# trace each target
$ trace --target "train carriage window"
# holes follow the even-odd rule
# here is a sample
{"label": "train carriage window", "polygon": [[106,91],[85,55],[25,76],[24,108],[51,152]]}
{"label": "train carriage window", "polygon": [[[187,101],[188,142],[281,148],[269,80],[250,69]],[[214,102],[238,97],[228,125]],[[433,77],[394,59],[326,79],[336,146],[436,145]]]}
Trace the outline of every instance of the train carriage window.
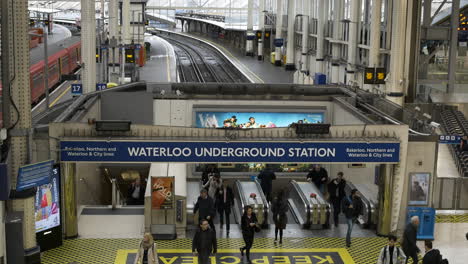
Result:
{"label": "train carriage window", "polygon": [[58,67],[56,62],[54,65],[50,66],[48,73],[49,79],[50,80],[56,78],[57,78],[58,74]]}
{"label": "train carriage window", "polygon": [[32,80],[32,84],[34,88],[43,87],[44,83],[43,75],[42,72],[40,73],[38,73],[33,76]]}
{"label": "train carriage window", "polygon": [[61,59],[61,71],[63,74],[64,70],[64,67],[68,67],[69,61],[69,57],[67,56],[69,55],[65,56],[62,58]]}

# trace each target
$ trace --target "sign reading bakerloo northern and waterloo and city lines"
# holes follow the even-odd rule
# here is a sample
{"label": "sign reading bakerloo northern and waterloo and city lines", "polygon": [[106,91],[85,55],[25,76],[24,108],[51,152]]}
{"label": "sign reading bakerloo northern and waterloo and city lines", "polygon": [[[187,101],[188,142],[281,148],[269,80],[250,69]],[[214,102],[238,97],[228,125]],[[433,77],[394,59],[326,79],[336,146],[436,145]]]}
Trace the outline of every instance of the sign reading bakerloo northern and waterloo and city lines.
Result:
{"label": "sign reading bakerloo northern and waterloo and city lines", "polygon": [[141,141],[61,141],[60,145],[61,151],[61,161],[66,162],[168,162],[227,163],[240,163],[253,162],[276,163],[292,162],[315,163],[364,163],[368,162],[379,163],[399,163],[400,144],[395,142],[387,143],[328,142],[204,142],[170,142],[166,141],[156,142],[149,141],[145,142]]}

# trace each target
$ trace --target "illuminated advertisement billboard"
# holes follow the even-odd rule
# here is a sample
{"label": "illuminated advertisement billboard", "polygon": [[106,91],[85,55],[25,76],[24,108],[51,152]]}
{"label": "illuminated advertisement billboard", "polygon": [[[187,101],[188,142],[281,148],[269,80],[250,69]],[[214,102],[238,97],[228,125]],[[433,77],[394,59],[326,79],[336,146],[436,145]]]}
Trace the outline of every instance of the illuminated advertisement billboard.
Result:
{"label": "illuminated advertisement billboard", "polygon": [[46,230],[56,227],[60,225],[60,178],[59,167],[53,167],[50,180],[50,183],[39,186],[36,193],[35,202],[35,220],[36,232],[40,232]]}
{"label": "illuminated advertisement billboard", "polygon": [[293,123],[324,123],[324,113],[318,112],[314,113],[300,112],[212,112],[197,112],[195,113],[196,117],[196,122],[195,124],[197,128],[221,128],[225,127],[248,128],[266,128],[287,127]]}

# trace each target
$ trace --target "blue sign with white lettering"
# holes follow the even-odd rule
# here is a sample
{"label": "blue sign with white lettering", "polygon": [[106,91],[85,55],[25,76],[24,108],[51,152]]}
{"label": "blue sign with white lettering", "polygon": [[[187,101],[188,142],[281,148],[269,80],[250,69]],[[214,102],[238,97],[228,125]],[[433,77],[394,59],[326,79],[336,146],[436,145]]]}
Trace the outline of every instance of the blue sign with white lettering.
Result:
{"label": "blue sign with white lettering", "polygon": [[107,84],[105,83],[97,83],[96,86],[96,91],[99,91],[107,89]]}
{"label": "blue sign with white lettering", "polygon": [[49,183],[53,167],[54,161],[52,160],[47,160],[47,161],[26,165],[19,168],[16,190],[20,191],[34,187]]}
{"label": "blue sign with white lettering", "polygon": [[444,144],[460,144],[461,142],[462,137],[457,135],[440,135],[439,138],[439,143]]}
{"label": "blue sign with white lettering", "polygon": [[80,83],[75,83],[71,85],[71,91],[72,95],[82,95],[83,91],[82,84]]}
{"label": "blue sign with white lettering", "polygon": [[253,162],[264,163],[399,163],[399,157],[400,143],[392,143],[320,142],[190,142],[158,142],[124,141],[62,141],[60,146],[61,150],[61,161],[78,162],[175,162],[218,163],[249,163]]}
{"label": "blue sign with white lettering", "polygon": [[284,39],[282,38],[276,38],[278,39],[274,39],[274,43],[275,47],[282,47],[284,43]]}

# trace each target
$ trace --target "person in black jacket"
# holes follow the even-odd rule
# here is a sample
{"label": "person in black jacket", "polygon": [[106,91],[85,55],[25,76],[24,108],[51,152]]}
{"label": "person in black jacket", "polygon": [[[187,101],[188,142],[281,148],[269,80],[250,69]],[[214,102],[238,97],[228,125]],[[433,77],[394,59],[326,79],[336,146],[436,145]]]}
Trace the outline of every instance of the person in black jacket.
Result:
{"label": "person in black jacket", "polygon": [[260,184],[264,194],[265,194],[267,201],[270,202],[271,200],[272,185],[272,181],[276,179],[276,176],[272,169],[271,169],[269,165],[266,165],[265,169],[259,173],[258,179],[261,180]]}
{"label": "person in black jacket", "polygon": [[215,227],[213,221],[214,216],[215,218],[215,208],[213,200],[208,196],[207,191],[205,188],[200,191],[200,195],[195,205],[194,210],[194,215],[198,210],[199,212],[199,220],[200,222],[203,218],[204,219],[208,220],[208,222],[212,230],[215,231]]}
{"label": "person in black jacket", "polygon": [[192,251],[195,256],[199,255],[198,256],[198,264],[207,264],[211,263],[209,260],[210,255],[213,254],[213,255],[217,253],[217,244],[216,235],[215,231],[209,228],[209,224],[206,219],[202,219],[200,223],[200,227],[195,234],[192,243]]}
{"label": "person in black jacket", "polygon": [[339,215],[341,211],[341,204],[344,197],[346,196],[345,191],[346,182],[343,178],[343,172],[338,172],[337,177],[337,178],[331,181],[328,185],[328,192],[330,196],[330,202],[332,203],[334,211],[334,223],[337,228],[338,224]]}
{"label": "person in black jacket", "polygon": [[406,227],[404,231],[402,243],[402,247],[404,252],[407,257],[406,264],[411,256],[412,260],[413,258],[413,263],[418,263],[418,254],[420,251],[416,244],[417,238],[417,229],[419,225],[419,217],[414,215],[411,219],[411,221]]}
{"label": "person in black jacket", "polygon": [[363,205],[363,203],[360,197],[360,194],[357,189],[353,189],[350,196],[344,198],[342,204],[342,208],[347,220],[348,230],[347,229],[346,242],[346,246],[349,247],[351,246],[351,235],[353,227],[359,216],[360,215],[362,215]]}
{"label": "person in black jacket", "polygon": [[220,228],[222,228],[224,223],[224,215],[226,218],[226,228],[227,234],[229,237],[230,225],[230,219],[231,209],[234,205],[234,197],[233,193],[232,188],[228,186],[224,181],[219,189],[218,187],[218,190],[217,188],[215,198],[216,196],[215,206],[220,216]]}
{"label": "person in black jacket", "polygon": [[258,228],[258,222],[255,213],[253,213],[253,210],[251,206],[246,206],[244,209],[244,213],[241,220],[241,225],[243,238],[245,243],[244,247],[240,248],[241,255],[243,256],[244,255],[244,251],[245,249],[246,253],[248,263],[251,263],[250,258],[250,250],[253,244],[254,240],[255,229]]}
{"label": "person in black jacket", "polygon": [[325,185],[327,184],[328,180],[328,172],[323,168],[319,165],[315,165],[313,169],[309,172],[307,176],[307,180],[313,182],[320,191],[324,194],[325,194]]}
{"label": "person in black jacket", "polygon": [[283,231],[286,227],[287,223],[287,216],[288,206],[287,201],[285,198],[284,191],[280,190],[277,196],[274,200],[272,204],[272,208],[273,218],[275,225],[275,239],[274,241],[276,244],[278,236],[278,231],[280,236],[279,244],[282,244],[283,232]]}
{"label": "person in black jacket", "polygon": [[435,249],[433,249],[433,246],[432,241],[428,240],[425,240],[425,250],[426,252],[423,258],[423,264],[440,264],[442,260],[442,257],[439,250]]}
{"label": "person in black jacket", "polygon": [[130,186],[128,190],[127,199],[127,205],[143,205],[144,203],[145,185],[141,183],[141,179],[137,178]]}

